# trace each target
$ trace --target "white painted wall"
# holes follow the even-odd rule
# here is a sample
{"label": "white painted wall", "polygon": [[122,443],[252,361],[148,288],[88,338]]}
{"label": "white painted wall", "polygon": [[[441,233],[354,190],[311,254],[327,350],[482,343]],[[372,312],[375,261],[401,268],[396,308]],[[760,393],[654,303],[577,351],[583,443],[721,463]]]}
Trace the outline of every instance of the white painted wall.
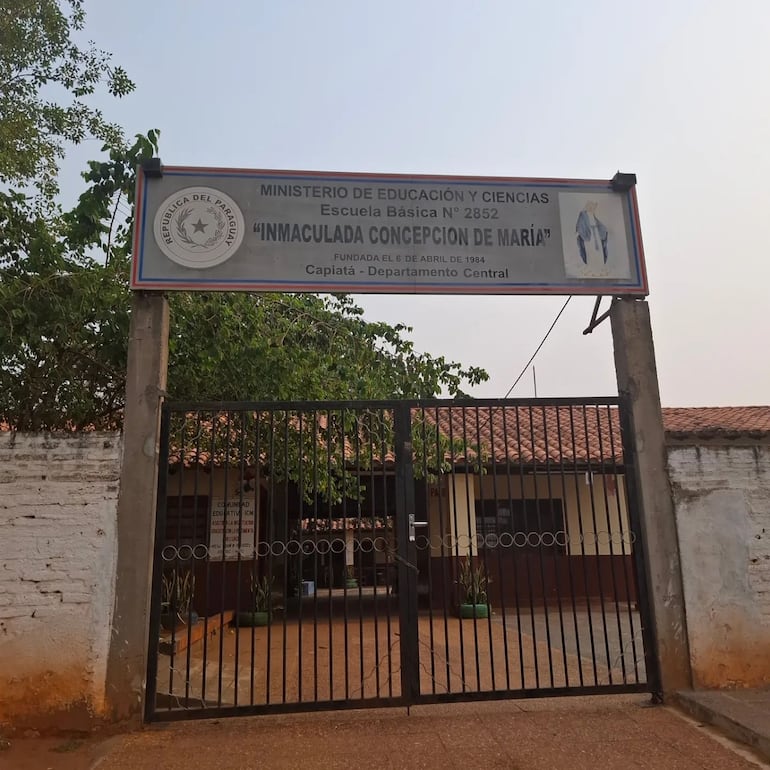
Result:
{"label": "white painted wall", "polygon": [[116,557],[116,515],[122,440],[118,434],[34,435],[0,433],[0,722],[22,723],[29,718],[78,707],[99,716],[104,707],[105,674],[114,597]]}
{"label": "white painted wall", "polygon": [[695,687],[759,686],[770,684],[770,446],[670,446],[668,450],[670,477],[675,506],[681,559],[690,650]]}

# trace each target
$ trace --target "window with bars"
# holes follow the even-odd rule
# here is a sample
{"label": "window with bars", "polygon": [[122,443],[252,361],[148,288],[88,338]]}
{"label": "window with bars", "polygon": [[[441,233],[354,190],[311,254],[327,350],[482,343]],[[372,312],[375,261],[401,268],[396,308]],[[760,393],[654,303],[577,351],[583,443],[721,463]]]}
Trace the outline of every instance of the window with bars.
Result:
{"label": "window with bars", "polygon": [[514,537],[514,541],[518,546],[531,549],[537,548],[543,541],[542,535],[552,535],[547,537],[544,544],[563,550],[566,541],[563,508],[563,501],[559,498],[542,499],[476,500],[476,533],[480,536],[509,534]]}

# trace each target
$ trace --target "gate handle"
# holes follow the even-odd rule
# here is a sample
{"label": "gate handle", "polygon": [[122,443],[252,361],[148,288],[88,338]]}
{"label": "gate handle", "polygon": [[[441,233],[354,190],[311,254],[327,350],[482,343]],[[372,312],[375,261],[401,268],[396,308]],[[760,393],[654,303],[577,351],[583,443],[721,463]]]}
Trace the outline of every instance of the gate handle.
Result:
{"label": "gate handle", "polygon": [[409,541],[414,542],[416,538],[415,533],[415,528],[419,526],[420,527],[427,527],[430,523],[426,521],[419,521],[419,522],[415,520],[415,514],[409,514],[408,518],[409,532]]}

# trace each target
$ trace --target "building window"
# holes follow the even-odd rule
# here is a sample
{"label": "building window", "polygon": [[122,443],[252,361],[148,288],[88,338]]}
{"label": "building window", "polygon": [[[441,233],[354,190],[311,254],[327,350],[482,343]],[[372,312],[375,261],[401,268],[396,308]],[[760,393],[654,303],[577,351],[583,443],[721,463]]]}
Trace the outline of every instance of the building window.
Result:
{"label": "building window", "polygon": [[511,535],[503,540],[502,545],[513,545],[520,548],[534,549],[541,545],[563,551],[566,544],[566,535],[564,525],[563,502],[560,498],[545,499],[485,500],[476,500],[476,534],[484,539],[485,544],[489,543],[488,535]]}
{"label": "building window", "polygon": [[171,545],[176,547],[185,546],[208,545],[209,498],[205,496],[182,495],[184,496],[170,496],[166,498],[166,516],[165,539],[164,545]]}

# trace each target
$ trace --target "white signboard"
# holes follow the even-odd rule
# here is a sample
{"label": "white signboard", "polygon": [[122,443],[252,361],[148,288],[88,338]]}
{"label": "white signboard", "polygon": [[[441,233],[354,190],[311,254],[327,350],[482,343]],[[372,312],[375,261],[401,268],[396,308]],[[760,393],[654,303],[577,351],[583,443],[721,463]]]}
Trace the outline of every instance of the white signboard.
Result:
{"label": "white signboard", "polygon": [[165,167],[152,178],[140,170],[136,198],[135,248],[131,284],[133,289],[223,290],[464,294],[648,294],[633,175],[610,181],[407,176]]}
{"label": "white signboard", "polygon": [[255,547],[255,499],[245,499],[233,498],[228,500],[212,498],[209,522],[209,559],[214,560],[223,560],[223,545],[224,547],[224,560],[237,560],[240,547],[241,559],[247,559],[252,555]]}

